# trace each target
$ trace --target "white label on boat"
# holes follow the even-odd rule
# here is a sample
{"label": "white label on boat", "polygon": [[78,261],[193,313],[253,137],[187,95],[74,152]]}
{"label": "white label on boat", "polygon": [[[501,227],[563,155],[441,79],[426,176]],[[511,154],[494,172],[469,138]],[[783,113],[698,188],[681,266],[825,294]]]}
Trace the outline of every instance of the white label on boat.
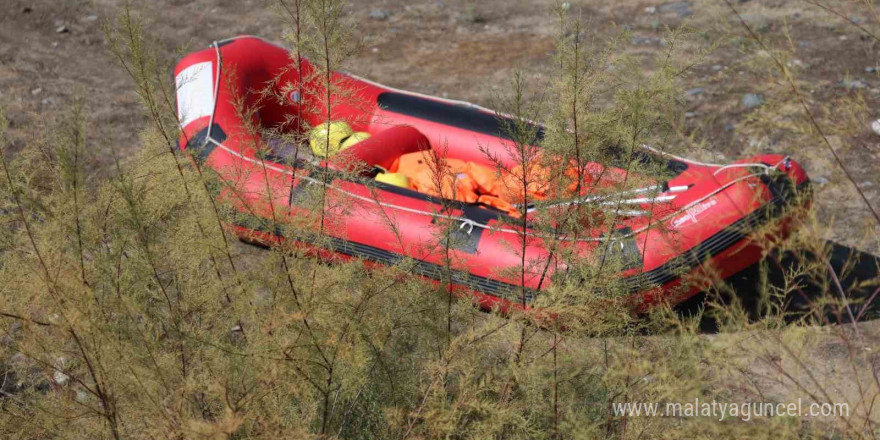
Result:
{"label": "white label on boat", "polygon": [[195,64],[184,69],[176,76],[175,81],[177,92],[178,117],[182,127],[199,118],[212,115],[214,108],[213,83],[213,63],[209,61]]}
{"label": "white label on boat", "polygon": [[685,213],[673,221],[673,226],[677,228],[689,221],[696,223],[700,214],[714,206],[717,205],[717,201],[714,197],[706,201],[697,204],[687,209]]}

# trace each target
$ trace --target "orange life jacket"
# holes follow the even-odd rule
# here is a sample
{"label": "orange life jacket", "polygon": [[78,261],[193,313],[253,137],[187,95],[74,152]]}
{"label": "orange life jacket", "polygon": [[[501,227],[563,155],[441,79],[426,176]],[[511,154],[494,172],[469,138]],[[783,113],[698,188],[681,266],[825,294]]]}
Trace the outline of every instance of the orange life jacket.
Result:
{"label": "orange life jacket", "polygon": [[496,169],[472,162],[449,158],[438,158],[429,151],[402,154],[390,167],[389,172],[402,173],[408,178],[411,189],[430,195],[471,203],[482,203],[496,208],[514,217],[520,217],[520,210],[513,204],[522,202],[526,198],[533,200],[542,200],[549,196],[551,185],[552,170],[535,164],[529,167],[527,179],[527,189],[523,191],[523,167],[517,166],[508,171]]}

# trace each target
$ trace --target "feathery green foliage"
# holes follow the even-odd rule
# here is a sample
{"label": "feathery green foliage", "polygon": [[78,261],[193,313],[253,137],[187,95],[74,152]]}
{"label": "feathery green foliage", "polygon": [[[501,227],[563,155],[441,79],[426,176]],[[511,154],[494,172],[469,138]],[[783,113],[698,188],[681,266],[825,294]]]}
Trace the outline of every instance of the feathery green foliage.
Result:
{"label": "feathery green foliage", "polygon": [[[876,330],[831,323],[870,317],[837,282],[848,274],[831,267],[823,239],[825,228],[808,210],[800,233],[768,250],[757,295],[759,316],[753,316],[710,267],[686,282],[709,287],[705,310],[689,318],[660,303],[648,315],[634,316],[618,274],[629,262],[597,243],[593,257],[581,257],[570,244],[590,228],[617,229],[620,206],[580,203],[543,211],[530,226],[523,220],[510,221],[509,251],[521,257],[519,266],[499,269],[525,279],[562,260],[568,265],[534,304],[542,313],[481,314],[453,290],[455,224],[438,219],[434,249],[444,254],[444,277],[435,285],[413,276],[414,261],[369,270],[359,261],[320,261],[294,240],[303,236],[320,245],[333,230],[335,214],[350,208],[327,197],[327,186],[314,184],[303,201],[315,218],[287,216],[287,206],[270,206],[271,219],[235,212],[219,194],[236,197],[235,186],[174,148],[179,133],[170,86],[164,83],[164,69],[136,13],[127,9],[106,29],[111,50],[132,81],[152,124],[140,132],[141,149],[134,158],[117,158],[115,172],[107,180],[89,174],[87,102],[81,99],[34,144],[14,156],[3,154],[0,190],[0,327],[5,334],[0,355],[6,374],[0,402],[0,437],[13,439],[150,438],[199,439],[301,438],[394,439],[463,438],[548,439],[575,438],[874,438],[878,437]],[[762,108],[755,125],[789,131],[836,154],[827,136],[846,133],[847,121],[865,119],[858,98],[840,104],[846,111],[817,110],[785,63],[786,48],[775,49],[747,26],[727,28],[719,40],[704,44],[689,28],[672,29],[650,75],[620,49],[625,33],[609,41],[594,41],[582,17],[560,4],[552,12],[559,19],[554,72],[541,86],[545,98],[533,100],[527,92],[530,79],[518,73],[496,103],[511,119],[505,158],[489,157],[501,173],[518,164],[522,188],[536,183],[538,166],[556,166],[558,157],[576,166],[552,181],[559,194],[577,195],[590,183],[588,163],[614,163],[630,173],[612,188],[593,188],[610,194],[645,185],[629,175],[663,177],[663,166],[636,160],[635,150],[644,143],[671,153],[693,144],[680,131],[679,78],[702,56],[733,35],[743,34],[750,51],[761,51],[753,68],[767,76],[776,108],[789,110],[781,121]],[[275,6],[286,26],[293,70],[307,57],[316,67],[315,77],[278,88],[275,84],[234,100],[245,121],[266,100],[279,99],[315,80],[326,90],[321,102],[330,120],[335,105],[359,105],[330,78],[357,49],[342,0],[278,0]],[[626,402],[752,401],[789,403],[800,398],[810,402],[850,404],[847,417],[764,417],[747,421],[701,417],[637,417],[616,412],[613,405]],[[297,117],[279,127],[245,127],[255,136],[301,146],[303,128]],[[256,230],[276,232],[288,241],[249,237],[269,248],[258,252],[237,244],[227,225],[237,223]],[[829,289],[794,313],[789,303],[811,279]],[[526,250],[539,238],[551,252],[547,260],[529,261]],[[831,347],[840,354],[829,368],[815,362],[816,353]],[[769,271],[792,257],[801,263],[784,267],[782,282],[770,282]],[[439,152],[432,170],[439,189],[448,170]],[[711,317],[721,328],[719,335],[701,334],[700,323]],[[545,121],[543,141],[531,121]],[[0,113],[0,136],[6,136],[6,118]],[[876,236],[877,224],[867,227],[866,237]],[[833,5],[814,3],[833,16]],[[880,285],[876,280],[861,280],[861,287]],[[266,202],[275,184],[266,179]],[[385,227],[396,228],[391,215]]]}

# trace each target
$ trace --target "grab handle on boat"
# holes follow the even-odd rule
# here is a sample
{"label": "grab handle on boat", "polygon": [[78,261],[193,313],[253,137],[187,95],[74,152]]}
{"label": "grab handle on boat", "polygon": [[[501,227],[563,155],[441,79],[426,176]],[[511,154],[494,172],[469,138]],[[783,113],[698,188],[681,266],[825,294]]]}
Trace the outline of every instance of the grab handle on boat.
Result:
{"label": "grab handle on boat", "polygon": [[470,235],[474,229],[475,223],[473,220],[467,219],[463,219],[459,229],[463,229],[467,226],[468,228],[466,232],[466,234]]}

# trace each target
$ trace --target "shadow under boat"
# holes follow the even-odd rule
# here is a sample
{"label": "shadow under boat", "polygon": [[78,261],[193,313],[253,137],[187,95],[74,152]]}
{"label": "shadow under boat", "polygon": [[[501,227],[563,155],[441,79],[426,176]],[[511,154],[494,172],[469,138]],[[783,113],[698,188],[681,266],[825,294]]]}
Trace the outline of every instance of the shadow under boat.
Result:
{"label": "shadow under boat", "polygon": [[[756,320],[763,316],[766,302],[761,300],[759,293],[763,282],[781,288],[785,287],[785,273],[796,273],[805,266],[818,267],[830,265],[835,272],[812,270],[809,276],[801,275],[794,278],[799,287],[786,295],[781,306],[787,322],[794,322],[808,316],[818,323],[829,324],[839,324],[863,321],[880,318],[880,257],[829,241],[826,247],[826,255],[799,257],[789,252],[772,255],[725,280],[730,289],[725,289],[721,297],[725,302],[737,300],[748,314],[749,319]],[[709,294],[702,292],[675,307],[677,312],[682,317],[691,317],[699,314]],[[702,332],[715,333],[719,328],[717,320],[708,312],[701,315],[700,328]]]}

